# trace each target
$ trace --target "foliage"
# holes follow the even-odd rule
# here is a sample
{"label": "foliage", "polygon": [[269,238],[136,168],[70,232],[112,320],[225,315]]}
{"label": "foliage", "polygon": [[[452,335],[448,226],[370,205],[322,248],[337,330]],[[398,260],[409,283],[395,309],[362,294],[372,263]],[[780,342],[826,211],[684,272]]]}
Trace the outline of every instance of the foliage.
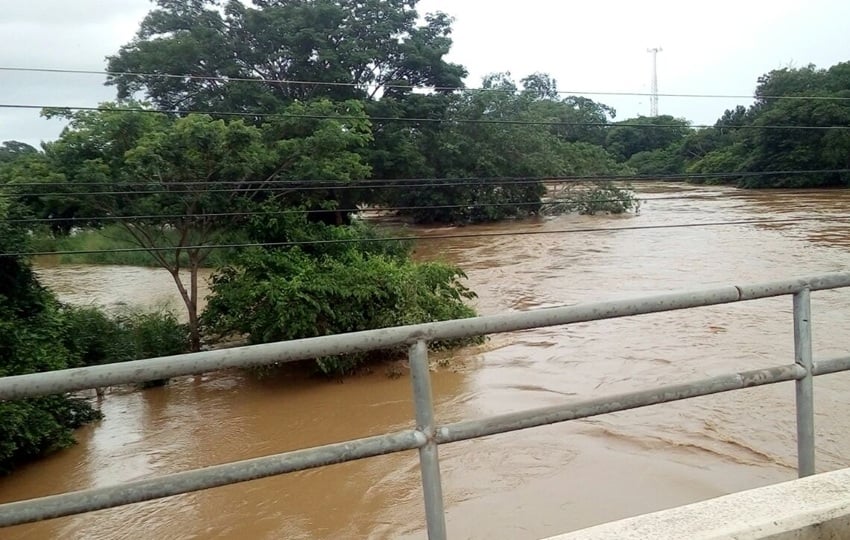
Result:
{"label": "foliage", "polygon": [[189,340],[187,327],[179,322],[174,314],[164,310],[147,312],[137,311],[130,311],[110,316],[98,308],[64,305],[61,310],[64,332],[64,343],[79,366],[86,366],[181,354],[187,352]]}
{"label": "foliage", "polygon": [[[317,181],[346,182],[368,176],[369,169],[356,151],[370,140],[370,127],[359,103],[318,101],[307,104],[295,103],[282,110],[281,116],[260,128],[238,120],[218,120],[206,115],[192,114],[179,118],[153,112],[129,114],[121,109],[146,107],[134,102],[107,104],[99,111],[45,111],[48,116],[63,116],[71,122],[58,141],[45,145],[44,170],[15,175],[6,184],[14,188],[20,177],[47,184],[30,207],[37,216],[67,216],[67,225],[101,227],[92,217],[104,216],[125,230],[120,237],[131,239],[132,246],[147,252],[130,256],[130,260],[152,259],[171,274],[187,309],[193,350],[200,347],[200,330],[198,322],[198,271],[212,254],[225,255],[225,251],[209,249],[210,245],[232,243],[247,223],[247,216],[262,208],[280,212],[280,205],[300,203],[334,212],[338,204],[353,205],[357,200],[330,190],[311,190],[299,183]],[[186,284],[181,276],[181,269],[188,269],[189,279]],[[62,196],[53,199],[49,192],[58,192]],[[281,187],[280,182],[297,182]],[[53,235],[68,232],[66,227]]]}
{"label": "foliage", "polygon": [[[275,155],[274,162],[279,164],[272,173],[277,182],[287,182],[285,190],[275,186],[276,202],[287,207],[304,206],[313,212],[313,218],[337,225],[347,224],[354,208],[364,200],[366,193],[364,189],[352,189],[350,184],[370,176],[371,168],[364,161],[362,152],[372,140],[371,124],[366,116],[363,104],[352,99],[338,104],[324,99],[307,103],[294,103],[282,111],[282,116],[273,118],[263,126],[264,136]],[[325,209],[327,213],[315,213]]]}
{"label": "foliage", "polygon": [[13,162],[23,157],[32,156],[38,153],[38,150],[30,145],[17,141],[4,141],[0,146],[0,163],[6,163]]}
{"label": "foliage", "polygon": [[[714,127],[699,134],[699,139],[687,141],[688,172],[715,174],[712,182],[734,183],[745,188],[792,188],[842,186],[850,185],[850,174],[842,172],[850,167],[850,132],[833,127],[850,126],[850,62],[844,62],[825,70],[811,66],[774,70],[759,78],[755,103],[748,109],[741,107],[727,111]],[[785,174],[784,171],[813,171],[805,174]],[[793,99],[806,96],[816,99]]]}
{"label": "foliage", "polygon": [[605,141],[606,149],[615,156],[626,161],[639,152],[648,152],[665,148],[684,139],[690,132],[689,121],[682,119],[678,119],[668,115],[662,115],[657,117],[640,117],[626,120],[619,122],[609,130]]}
{"label": "foliage", "polygon": [[492,221],[537,213],[541,207],[541,199],[546,192],[541,178],[575,175],[601,175],[628,171],[599,145],[577,140],[583,137],[593,139],[595,134],[578,132],[577,127],[601,129],[612,110],[572,96],[561,100],[555,81],[543,74],[535,74],[523,80],[528,87],[521,91],[508,74],[493,74],[484,79],[482,91],[456,96],[446,110],[446,121],[438,128],[419,133],[417,142],[425,164],[425,172],[434,182],[387,190],[387,204],[404,208],[399,213],[419,222],[469,222]]}
{"label": "foliage", "polygon": [[54,451],[70,446],[74,443],[72,430],[100,418],[100,413],[89,406],[87,402],[81,399],[61,396],[48,397],[0,403],[0,474],[8,474],[16,466]]}
{"label": "foliage", "polygon": [[[421,20],[415,8],[419,0],[319,0],[299,1],[255,0],[250,7],[240,0],[195,0],[191,2],[156,1],[157,7],[144,19],[135,39],[109,59],[109,71],[144,73],[191,73],[199,77],[183,81],[152,76],[112,76],[109,81],[118,87],[119,97],[127,98],[142,90],[161,110],[182,109],[268,112],[296,101],[366,99],[374,96],[401,97],[412,91],[392,85],[460,87],[466,70],[443,59],[450,49],[451,20],[444,13],[427,14]],[[202,77],[248,78],[266,82],[234,82],[225,84]],[[276,84],[281,80],[312,81],[338,84]]]}
{"label": "foliage", "polygon": [[109,317],[104,311],[94,307],[85,307],[66,305],[61,308],[60,316],[63,322],[63,342],[75,360],[75,367],[90,366],[125,361],[134,359],[134,354],[126,334],[117,322]]}
{"label": "foliage", "polygon": [[[308,253],[298,247],[283,249],[255,249],[245,252],[231,265],[214,275],[212,290],[203,319],[210,329],[221,335],[245,334],[253,344],[357,331],[440,320],[474,316],[474,311],[463,302],[475,295],[460,282],[465,276],[459,268],[439,263],[413,263],[409,257],[409,248],[393,243],[389,249],[378,246],[383,242],[337,244],[333,251]],[[319,370],[327,375],[348,373],[368,357],[353,354],[339,357],[316,359]],[[362,235],[362,229],[324,226],[316,233],[326,238],[340,234],[355,238]]]}
{"label": "foliage", "polygon": [[682,173],[685,166],[685,160],[681,151],[681,143],[679,142],[666,147],[658,149],[646,151],[642,151],[632,155],[627,161],[627,165],[636,171],[639,175],[673,175]]}
{"label": "foliage", "polygon": [[[370,176],[391,185],[395,179],[542,176],[566,175],[572,168],[565,143],[605,144],[607,122],[615,116],[614,109],[579,96],[560,96],[555,79],[537,72],[522,79],[522,90],[506,75],[489,76],[484,83],[489,92],[466,94],[452,92],[463,87],[464,67],[444,61],[451,47],[451,19],[441,12],[418,17],[416,0],[363,0],[255,1],[250,7],[237,0],[221,2],[206,0],[184,3],[160,0],[142,24],[136,37],[109,60],[110,71],[125,73],[193,73],[192,79],[166,79],[152,75],[116,75],[109,78],[123,100],[141,92],[162,110],[197,109],[212,111],[271,113],[284,111],[295,116],[278,123],[304,124],[307,119],[336,114],[331,104],[311,108],[316,99],[360,108],[374,119],[368,137],[357,149],[364,161],[347,161],[348,146],[331,161],[331,168],[311,162],[296,180],[343,182]],[[313,217],[338,225],[349,224],[351,214],[344,211],[362,203],[406,208],[399,212],[417,221],[450,222],[491,221],[536,213],[544,190],[540,183],[475,182],[471,185],[448,181],[412,188],[342,189],[301,193],[301,200],[290,196],[286,204],[329,209]],[[497,120],[541,121],[558,124],[549,126],[508,124],[464,123],[456,121],[488,121]],[[594,170],[602,174],[611,158],[606,155]],[[276,84],[278,80],[313,81],[319,84]],[[412,87],[432,87],[432,93],[414,93]],[[439,206],[425,211],[422,206]]]}
{"label": "foliage", "polygon": [[[0,376],[16,375],[49,370],[62,369],[75,365],[76,360],[63,343],[64,330],[58,304],[50,293],[39,284],[28,264],[22,259],[5,255],[27,249],[25,232],[11,226],[6,219],[18,217],[18,210],[0,198]],[[0,473],[7,473],[14,466],[46,453],[73,444],[72,429],[98,418],[99,414],[84,401],[63,395],[23,400],[0,402]]]}
{"label": "foliage", "polygon": [[556,195],[553,201],[545,207],[543,213],[547,215],[553,215],[569,213],[577,213],[583,215],[608,214],[620,214],[632,211],[639,211],[640,201],[636,196],[629,185],[621,185],[608,181],[603,181],[585,185],[571,185]]}

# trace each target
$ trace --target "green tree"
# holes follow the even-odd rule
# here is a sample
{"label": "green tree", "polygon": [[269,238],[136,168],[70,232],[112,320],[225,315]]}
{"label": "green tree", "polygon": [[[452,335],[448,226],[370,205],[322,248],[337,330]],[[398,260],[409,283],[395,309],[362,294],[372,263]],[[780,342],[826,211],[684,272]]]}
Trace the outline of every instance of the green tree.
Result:
{"label": "green tree", "polygon": [[[0,198],[0,377],[73,367],[76,361],[63,342],[64,330],[58,304],[53,296],[39,284],[27,262],[10,254],[27,250],[27,235],[25,231],[11,226],[8,220],[19,216],[18,209]],[[98,418],[99,414],[83,400],[64,395],[41,398],[0,402],[0,473],[7,473],[16,465],[73,443],[72,429]]]}
{"label": "green tree", "polygon": [[544,73],[535,73],[521,80],[522,96],[533,101],[528,106],[532,115],[553,124],[549,129],[563,141],[588,143],[602,146],[605,142],[608,125],[616,116],[615,109],[582,96],[566,96],[562,98],[555,79]]}
{"label": "green tree", "polygon": [[[133,217],[116,221],[132,236],[135,246],[145,249],[156,262],[170,273],[187,309],[193,351],[200,348],[200,328],[198,322],[198,272],[211,252],[210,246],[230,238],[239,219],[228,221],[210,214],[249,210],[251,197],[262,191],[264,185],[257,174],[270,166],[274,158],[263,143],[261,131],[240,121],[226,122],[201,115],[192,115],[174,120],[157,113],[128,113],[110,105],[104,111],[63,113],[71,122],[58,141],[46,145],[46,152],[56,170],[67,179],[66,191],[70,200],[85,201],[80,204],[110,218]],[[189,283],[185,282],[184,269],[189,272]]]}
{"label": "green tree", "polygon": [[[455,97],[439,130],[424,131],[418,141],[428,175],[436,180],[430,185],[398,189],[390,192],[393,204],[403,207],[416,207],[401,212],[417,221],[456,222],[491,221],[536,213],[541,208],[541,198],[546,192],[543,182],[533,178],[577,175],[602,175],[628,171],[602,148],[589,142],[576,142],[577,132],[562,132],[557,122],[578,123],[592,120],[576,120],[576,103],[572,98],[560,100],[553,80],[540,74],[524,79],[532,90],[521,90],[506,72],[485,77],[480,91],[466,93]],[[591,121],[605,123],[604,117]],[[440,181],[454,178],[463,179],[458,181]]]}
{"label": "green tree", "polygon": [[665,175],[680,174],[684,171],[685,165],[685,161],[681,151],[681,143],[675,143],[670,146],[664,148],[648,151],[643,151],[632,155],[626,163],[640,175]]}
{"label": "green tree", "polygon": [[247,222],[247,215],[264,208],[274,213],[295,204],[339,214],[337,204],[355,205],[354,191],[314,185],[317,180],[329,181],[332,187],[363,178],[370,172],[358,152],[372,137],[360,103],[347,102],[336,105],[324,100],[306,104],[293,103],[271,122],[258,128],[239,120],[226,121],[196,114],[175,118],[154,111],[126,112],[127,105],[110,104],[97,111],[47,113],[64,115],[71,122],[58,141],[45,145],[44,194],[39,199],[43,215],[83,216],[74,222],[98,225],[85,216],[106,216],[126,230],[133,242],[129,247],[142,248],[171,275],[187,310],[192,351],[200,348],[201,332],[198,317],[198,274],[216,245],[245,238],[239,233]]}
{"label": "green tree", "polygon": [[[825,71],[812,65],[796,69],[788,68],[772,71],[759,78],[755,104],[746,110],[742,107],[726,112],[713,128],[696,140],[688,141],[686,147],[690,161],[688,168],[691,172],[729,173],[714,181],[735,183],[741,187],[755,188],[772,187],[818,187],[850,185],[850,175],[841,171],[850,168],[850,133],[844,128],[850,124],[850,63],[840,63]],[[813,171],[806,174],[781,174],[785,171]],[[743,175],[735,173],[760,173]]]}
{"label": "green tree", "polygon": [[605,145],[609,152],[623,160],[627,160],[637,153],[658,150],[680,142],[686,138],[691,131],[688,120],[678,119],[668,115],[663,115],[656,117],[641,117],[625,120],[618,123],[608,131]]}
{"label": "green tree", "polygon": [[[444,60],[451,47],[451,19],[440,12],[419,17],[416,0],[282,0],[253,2],[201,0],[190,2],[159,1],[143,22],[135,38],[108,61],[111,71],[145,73],[152,75],[116,75],[108,82],[117,86],[119,97],[126,98],[143,92],[159,109],[274,113],[298,101],[306,103],[322,98],[337,102],[360,100],[370,116],[410,119],[444,117],[452,102],[451,89],[463,87],[464,68]],[[395,122],[375,122],[372,142],[359,150],[378,180],[427,176],[426,158],[421,152],[422,139],[440,128],[435,123]],[[355,196],[370,194],[371,201],[380,203],[382,192],[358,192]],[[413,92],[413,86],[437,89],[427,94]],[[159,74],[190,74],[194,77],[163,77]]]}
{"label": "green tree", "polygon": [[25,153],[14,159],[0,164],[0,189],[5,196],[12,198],[19,207],[19,211],[24,218],[52,219],[48,228],[59,234],[67,234],[73,227],[91,225],[95,223],[93,219],[97,214],[92,207],[74,196],[63,187],[66,181],[65,175],[54,168],[46,154],[38,152]]}
{"label": "green tree", "polygon": [[[277,165],[273,172],[275,181],[290,183],[291,189],[280,193],[279,201],[287,207],[304,207],[312,211],[315,217],[339,225],[348,223],[353,209],[369,196],[364,189],[352,189],[351,184],[371,176],[371,167],[364,161],[363,153],[372,140],[371,124],[366,118],[363,104],[355,100],[336,103],[324,99],[306,103],[294,103],[283,110],[282,116],[271,119],[263,127],[264,136],[274,153]],[[327,210],[326,215],[316,211]]]}
{"label": "green tree", "polygon": [[21,157],[34,155],[38,153],[37,149],[28,144],[17,141],[4,141],[0,146],[0,163],[5,163],[14,161]]}
{"label": "green tree", "polygon": [[[398,85],[460,88],[466,70],[443,59],[450,49],[451,19],[442,13],[430,14],[421,19],[415,8],[419,0],[253,0],[251,7],[240,1],[194,0],[190,2],[156,0],[157,7],[146,16],[135,38],[109,60],[109,71],[147,73],[154,75],[117,75],[109,79],[118,89],[120,99],[142,91],[161,109],[269,111],[296,100],[307,101],[324,97],[332,100],[367,99],[382,95],[396,97],[411,93]],[[192,78],[161,78],[158,73],[193,74]],[[260,82],[222,81],[203,77],[249,79]],[[281,83],[277,81],[307,81],[330,84]]]}

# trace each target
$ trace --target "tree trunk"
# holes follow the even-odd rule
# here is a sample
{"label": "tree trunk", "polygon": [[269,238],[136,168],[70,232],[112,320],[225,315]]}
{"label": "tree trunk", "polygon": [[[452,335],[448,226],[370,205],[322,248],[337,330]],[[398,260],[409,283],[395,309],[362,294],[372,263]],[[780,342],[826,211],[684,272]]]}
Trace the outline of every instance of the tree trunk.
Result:
{"label": "tree trunk", "polygon": [[201,343],[200,331],[198,313],[198,276],[199,266],[197,252],[190,252],[189,256],[190,266],[190,294],[191,306],[189,310],[190,340],[190,347],[192,352],[200,351]]}
{"label": "tree trunk", "polygon": [[200,333],[198,316],[197,311],[197,277],[198,269],[197,256],[189,253],[190,288],[189,292],[183,283],[179,273],[179,268],[172,268],[170,271],[187,310],[190,338],[190,352],[196,352],[200,350]]}

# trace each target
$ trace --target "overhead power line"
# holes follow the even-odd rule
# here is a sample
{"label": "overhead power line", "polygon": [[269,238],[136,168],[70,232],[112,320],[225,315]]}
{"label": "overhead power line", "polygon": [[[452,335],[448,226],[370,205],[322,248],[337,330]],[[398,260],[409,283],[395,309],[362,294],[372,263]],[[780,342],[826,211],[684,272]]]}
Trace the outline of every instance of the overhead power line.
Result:
{"label": "overhead power line", "polygon": [[[507,93],[512,91],[499,88],[475,88],[440,86],[423,86],[419,85],[336,82],[312,81],[289,79],[274,79],[259,77],[236,77],[181,74],[74,69],[54,68],[40,68],[5,66],[0,66],[0,71],[11,72],[58,74],[93,75],[109,77],[136,77],[223,82],[236,82],[304,86],[314,86],[368,88],[379,87],[406,90],[415,90],[449,92],[453,91],[464,92],[484,92]],[[836,96],[820,96],[808,95],[796,96],[740,94],[678,93],[661,93],[655,94],[646,92],[557,90],[559,95],[584,95],[649,97],[656,95],[663,97],[702,99],[761,99],[784,100],[850,101],[850,97]]]}
{"label": "overhead power line", "polygon": [[[263,216],[313,214],[320,214],[332,212],[350,213],[371,212],[395,212],[417,210],[432,210],[466,208],[480,208],[518,206],[540,206],[544,207],[568,203],[572,201],[551,200],[549,201],[517,201],[497,203],[475,203],[447,205],[436,205],[351,208],[263,211],[229,212],[185,214],[161,214],[76,217],[28,218],[5,219],[6,223],[54,223],[80,221],[150,221],[161,220],[165,221],[184,219],[188,221],[212,218]],[[703,199],[704,197],[690,195],[641,198],[634,197],[642,204],[657,201]],[[591,203],[616,203],[624,201],[618,198],[602,199],[592,198]]]}
{"label": "overhead power line", "polygon": [[[434,124],[510,125],[517,126],[584,127],[617,128],[627,127],[644,128],[668,128],[672,129],[693,128],[702,129],[716,127],[709,124],[694,124],[690,125],[654,123],[650,124],[636,123],[586,122],[572,122],[496,119],[442,118],[412,117],[362,116],[354,115],[336,115],[248,112],[225,111],[221,112],[183,109],[164,110],[118,107],[88,106],[66,106],[0,103],[0,109],[40,110],[45,109],[68,110],[97,112],[160,114],[175,114],[179,115],[198,114],[222,117],[251,118],[286,118],[316,120],[368,120],[381,123],[388,122],[396,122]],[[825,126],[805,125],[769,125],[747,124],[746,125],[726,126],[725,129],[786,130],[811,130],[815,131],[850,130],[850,125],[829,125]]]}
{"label": "overhead power line", "polygon": [[[154,185],[181,186],[281,186],[289,188],[309,190],[338,189],[342,188],[353,189],[398,188],[404,187],[434,186],[450,185],[454,186],[495,184],[504,185],[532,183],[615,182],[680,181],[700,179],[806,175],[811,174],[835,174],[850,173],[850,169],[818,169],[809,170],[744,171],[740,172],[651,174],[610,175],[518,176],[464,177],[434,178],[427,177],[392,179],[362,179],[349,182],[322,180],[283,180],[249,181],[223,180],[170,182]],[[106,186],[123,187],[148,187],[150,183],[121,181],[107,184],[103,182],[17,182],[1,185],[0,190],[4,187],[100,187]]]}
{"label": "overhead power line", "polygon": [[[181,194],[204,193],[248,193],[252,192],[291,193],[330,190],[383,189],[404,189],[426,187],[440,187],[529,185],[545,183],[662,181],[666,182],[721,178],[744,178],[774,176],[793,176],[817,174],[849,174],[850,169],[823,169],[819,170],[794,170],[720,173],[692,173],[661,175],[621,175],[566,177],[522,177],[462,178],[457,181],[448,178],[387,180],[385,184],[371,184],[364,180],[336,184],[305,181],[289,184],[278,184],[274,181],[262,182],[182,182],[154,184],[127,182],[110,184],[89,182],[73,183],[50,182],[46,183],[29,182],[0,184],[0,190],[4,188],[8,190],[18,187],[112,187],[112,190],[92,191],[66,191],[11,193],[0,192],[0,196],[15,197],[82,196]],[[191,189],[191,186],[203,186],[212,185],[212,189]],[[134,186],[158,188],[132,190],[126,189]],[[222,188],[216,186],[232,184],[237,187]]]}
{"label": "overhead power line", "polygon": [[172,251],[179,248],[183,250],[218,249],[240,249],[256,247],[291,247],[309,245],[345,244],[370,242],[436,241],[451,239],[486,238],[512,236],[529,236],[563,234],[583,234],[587,233],[690,228],[713,227],[744,225],[777,224],[787,224],[809,222],[847,222],[850,217],[816,217],[812,218],[786,218],[751,220],[738,220],[711,222],[698,222],[675,224],[616,227],[581,228],[503,232],[491,232],[446,234],[430,236],[424,235],[417,235],[389,237],[346,239],[335,239],[285,242],[253,242],[226,244],[198,245],[163,247],[138,247],[95,250],[39,251],[4,253],[0,257],[56,256],[61,255],[146,252],[159,252]]}
{"label": "overhead power line", "polygon": [[[77,191],[34,193],[0,193],[0,196],[15,197],[77,196],[137,195],[167,194],[176,195],[198,193],[246,193],[257,192],[281,194],[329,190],[382,189],[432,187],[488,186],[480,182],[458,182],[451,183],[394,184],[375,186],[353,184],[333,186],[292,186],[282,187],[278,186],[266,187],[261,186],[215,189],[200,189],[196,190],[186,189],[169,189],[110,191]],[[522,180],[524,181],[495,182],[491,185],[501,186],[510,185],[531,185],[541,183],[536,180]],[[11,184],[5,185],[11,187]]]}

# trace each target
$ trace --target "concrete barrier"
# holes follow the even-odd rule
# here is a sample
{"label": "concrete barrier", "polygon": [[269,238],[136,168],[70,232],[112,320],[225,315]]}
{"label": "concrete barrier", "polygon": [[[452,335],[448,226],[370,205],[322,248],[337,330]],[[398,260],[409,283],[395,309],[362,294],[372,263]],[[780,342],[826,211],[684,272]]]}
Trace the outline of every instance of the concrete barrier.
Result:
{"label": "concrete barrier", "polygon": [[554,537],[547,540],[710,540],[729,539],[744,540],[767,539],[771,540],[850,539],[850,468],[737,493],[693,504],[613,522]]}

